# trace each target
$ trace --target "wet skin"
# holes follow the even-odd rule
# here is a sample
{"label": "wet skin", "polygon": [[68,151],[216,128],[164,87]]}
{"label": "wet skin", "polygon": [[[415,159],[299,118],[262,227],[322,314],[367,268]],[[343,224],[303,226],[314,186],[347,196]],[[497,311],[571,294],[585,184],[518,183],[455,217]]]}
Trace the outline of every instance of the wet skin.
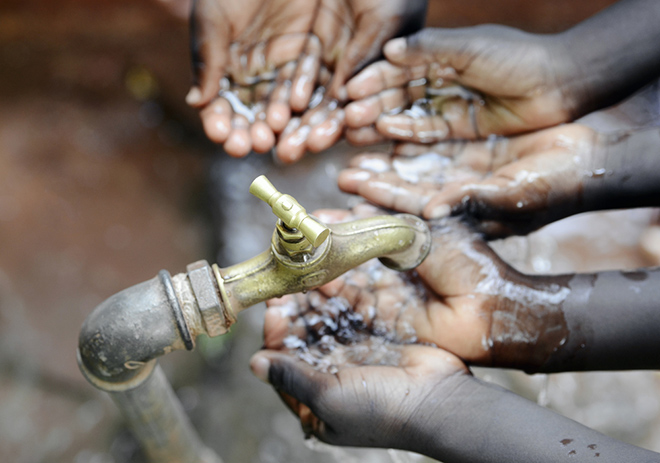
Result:
{"label": "wet skin", "polygon": [[[378,57],[383,43],[396,35],[413,32],[421,27],[426,6],[426,0],[403,1],[349,0],[250,0],[243,2],[224,0],[196,0],[191,15],[191,44],[193,52],[193,66],[198,79],[186,98],[189,104],[203,109],[201,115],[207,135],[215,142],[224,144],[225,150],[232,156],[244,156],[253,149],[258,152],[268,151],[277,143],[277,154],[284,162],[295,162],[308,150],[320,151],[335,143],[342,134],[343,116],[342,102],[346,99],[345,81],[366,63]],[[228,93],[232,93],[254,114],[246,117]],[[220,84],[223,77],[228,77],[228,86]]]}
{"label": "wet skin", "polygon": [[348,96],[355,101],[346,107],[346,124],[355,130],[347,131],[347,139],[367,143],[383,138],[409,142],[430,143],[448,139],[465,139],[485,138],[490,135],[512,135],[571,121],[580,116],[618,101],[650,81],[660,73],[660,51],[654,45],[660,38],[660,33],[655,25],[660,18],[660,4],[651,0],[630,0],[621,2],[564,33],[552,35],[531,34],[503,26],[488,25],[459,29],[425,29],[409,37],[390,41],[384,46],[385,61],[373,63],[347,83]]}
{"label": "wet skin", "polygon": [[[265,317],[264,348],[250,362],[256,376],[272,384],[290,409],[299,417],[305,433],[337,445],[399,448],[414,451],[448,462],[488,461],[493,462],[556,462],[568,457],[580,461],[600,457],[599,461],[660,461],[658,455],[609,438],[503,390],[473,378],[454,353],[471,344],[490,365],[505,366],[536,364],[536,370],[552,367],[619,367],[621,362],[631,368],[643,367],[637,358],[645,357],[646,367],[658,366],[659,342],[654,334],[660,325],[655,294],[631,302],[631,311],[621,312],[619,295],[630,283],[658,289],[660,272],[608,273],[578,277],[526,277],[507,268],[478,237],[454,219],[445,219],[445,224],[434,229],[434,244],[428,268],[419,267],[419,274],[397,275],[373,261],[316,291],[271,301]],[[326,220],[346,219],[348,212],[327,211],[316,214]],[[494,342],[484,342],[469,331],[492,337]],[[360,207],[353,213],[370,214],[374,212]],[[582,326],[592,327],[601,334],[595,336]],[[447,345],[445,350],[419,342]],[[524,344],[546,352],[540,356]],[[624,350],[626,355],[611,355]]]}
{"label": "wet skin", "polygon": [[652,129],[602,134],[580,124],[570,124],[517,137],[493,139],[485,142],[447,142],[429,146],[405,144],[397,146],[392,155],[377,153],[364,154],[352,160],[351,167],[340,174],[338,186],[345,191],[358,194],[379,205],[402,212],[419,214],[428,219],[450,215],[467,214],[477,228],[491,238],[519,234],[525,234],[553,221],[581,212],[624,207],[643,207],[657,205],[660,183],[656,174],[660,166],[660,130]]}

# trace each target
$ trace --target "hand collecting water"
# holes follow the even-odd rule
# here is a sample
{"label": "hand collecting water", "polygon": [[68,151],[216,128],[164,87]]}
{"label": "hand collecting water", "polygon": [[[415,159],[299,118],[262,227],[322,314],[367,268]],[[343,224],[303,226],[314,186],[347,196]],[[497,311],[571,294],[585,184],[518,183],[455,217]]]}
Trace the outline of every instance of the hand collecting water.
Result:
{"label": "hand collecting water", "polygon": [[549,35],[532,34],[503,26],[489,25],[456,29],[425,29],[411,36],[390,41],[383,47],[386,60],[372,64],[347,83],[348,96],[356,101],[346,107],[346,124],[354,129],[347,132],[347,138],[356,143],[372,143],[382,137],[402,141],[428,143],[449,139],[466,139],[485,138],[490,135],[511,135],[548,127],[573,120],[582,115],[617,102],[656,77],[660,71],[660,51],[651,44],[660,39],[660,33],[655,25],[660,18],[660,4],[651,0],[625,0],[562,33]]}
{"label": "hand collecting water", "polygon": [[[257,376],[273,385],[287,406],[299,417],[305,433],[335,445],[390,447],[418,452],[449,463],[477,462],[487,453],[489,462],[554,462],[570,456],[575,461],[655,461],[658,455],[611,439],[501,389],[475,379],[457,357],[443,349],[421,343],[453,346],[480,364],[539,368],[552,356],[551,371],[621,366],[622,360],[633,368],[657,366],[658,339],[655,333],[660,321],[654,306],[647,304],[643,313],[616,315],[620,300],[603,307],[598,298],[612,299],[611,287],[620,294],[620,282],[642,281],[641,275],[602,274],[603,284],[593,283],[598,277],[531,277],[519,274],[501,262],[476,235],[454,219],[447,219],[434,227],[433,251],[417,272],[398,274],[372,261],[317,290],[270,301],[264,324],[264,349],[253,356],[250,365]],[[328,211],[316,214],[323,220],[344,220],[348,212]],[[649,288],[656,288],[660,273],[648,274]],[[374,213],[368,209],[358,208],[357,215]],[[651,294],[647,302],[656,300],[657,294]],[[634,344],[637,351],[633,356],[629,349]]]}
{"label": "hand collecting water", "polygon": [[[366,333],[395,344],[419,343],[438,346],[456,355],[468,363],[486,366],[538,368],[566,336],[564,320],[558,313],[567,292],[565,279],[550,277],[539,278],[521,274],[499,259],[478,234],[471,231],[458,219],[448,218],[432,225],[432,245],[430,256],[413,272],[396,272],[375,261],[371,261],[306,295],[287,296],[270,302],[271,309],[266,317],[267,332],[266,345],[275,348],[280,340],[290,331],[317,343],[328,333],[349,343]],[[355,217],[346,211],[324,211],[319,216],[326,221],[337,221]],[[363,204],[352,211],[360,217],[382,211]],[[294,318],[291,325],[281,323],[281,313]],[[331,313],[336,322],[328,319],[326,314]]]}
{"label": "hand collecting water", "polygon": [[391,156],[380,153],[364,154],[352,159],[352,166],[339,175],[339,186],[345,191],[358,194],[379,205],[398,211],[422,215],[428,219],[463,214],[469,216],[476,228],[490,238],[528,233],[556,220],[578,213],[598,210],[655,206],[660,193],[660,182],[656,174],[660,164],[660,130],[654,129],[600,133],[580,124],[569,124],[522,136],[507,138],[494,138],[484,142],[446,142],[430,146],[407,144],[397,146]]}
{"label": "hand collecting water", "polygon": [[383,49],[387,60],[371,64],[347,84],[349,98],[357,100],[346,107],[346,116],[348,127],[357,128],[373,125],[380,134],[390,139],[426,143],[449,139],[480,138],[492,134],[507,135],[550,126],[573,119],[581,111],[579,95],[571,88],[575,67],[560,40],[553,36],[534,35],[503,26],[489,25],[460,29],[425,29],[411,36],[390,41]]}
{"label": "hand collecting water", "polygon": [[[583,125],[571,124],[512,138],[496,138],[483,142],[446,142],[430,146],[406,144],[397,146],[392,155],[374,153],[361,155],[352,160],[350,168],[342,172],[339,178],[339,186],[345,191],[358,194],[381,206],[400,211],[421,215],[428,219],[454,214],[465,213],[474,219],[479,229],[491,237],[525,234],[555,220],[584,210],[583,190],[587,182],[604,175],[606,165],[601,152],[610,140]],[[596,147],[600,151],[593,157]]]}
{"label": "hand collecting water", "polygon": [[318,151],[332,145],[341,136],[343,125],[343,111],[337,103],[345,100],[345,81],[360,67],[378,57],[383,43],[398,34],[411,32],[421,27],[426,4],[425,0],[404,1],[400,0],[248,0],[241,2],[226,0],[196,0],[191,14],[193,61],[199,83],[191,89],[187,99],[190,104],[203,108],[202,117],[206,133],[214,142],[224,143],[227,153],[236,156],[244,156],[252,149],[263,153],[274,146],[276,134],[280,134],[277,150],[282,160],[292,162],[300,158],[307,148]]}

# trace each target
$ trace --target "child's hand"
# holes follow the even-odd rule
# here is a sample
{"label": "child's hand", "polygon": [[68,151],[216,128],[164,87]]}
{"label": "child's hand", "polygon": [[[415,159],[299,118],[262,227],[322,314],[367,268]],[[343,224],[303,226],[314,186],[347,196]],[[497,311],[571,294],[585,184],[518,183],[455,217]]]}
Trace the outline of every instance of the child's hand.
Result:
{"label": "child's hand", "polygon": [[432,146],[414,145],[399,145],[392,156],[381,154],[366,154],[353,159],[351,168],[341,173],[338,184],[345,191],[359,194],[377,204],[397,211],[423,215],[427,220],[455,213],[465,213],[475,220],[477,228],[491,237],[528,233],[554,220],[583,211],[582,192],[586,181],[594,182],[605,171],[602,156],[592,159],[595,146],[601,146],[597,133],[585,126],[572,124],[511,138],[500,138],[483,142],[446,142]]}
{"label": "child's hand", "polygon": [[[270,301],[266,319],[266,347],[280,348],[286,332],[291,331],[302,337],[315,326],[315,339],[320,339],[333,324],[321,323],[320,313],[334,310],[340,337],[360,340],[360,333],[377,336],[397,344],[421,343],[434,345],[447,350],[469,363],[485,366],[536,368],[543,364],[552,351],[561,344],[567,335],[565,323],[561,315],[561,304],[568,293],[565,279],[558,277],[534,277],[521,274],[502,261],[477,234],[471,231],[457,219],[449,218],[434,224],[432,228],[433,241],[430,254],[414,272],[396,272],[373,260],[360,266],[341,277],[305,295],[293,295]],[[352,211],[323,211],[319,215],[324,222],[375,213],[373,207],[361,206]],[[281,324],[270,319],[281,320],[280,312],[292,316],[291,324]],[[340,330],[343,322],[347,334]]]}
{"label": "child's hand", "polygon": [[370,65],[347,83],[349,99],[357,100],[346,107],[347,125],[355,129],[372,125],[384,137],[408,142],[429,143],[449,139],[465,138],[469,139],[482,138],[492,134],[509,135],[551,126],[571,120],[580,112],[580,97],[570,90],[570,78],[575,75],[574,65],[558,40],[553,36],[534,35],[503,26],[487,25],[460,29],[425,29],[411,36],[390,41],[383,49],[387,60]]}
{"label": "child's hand", "polygon": [[[360,67],[377,57],[384,42],[398,34],[413,31],[422,26],[426,0],[405,1],[401,0],[248,0],[241,2],[226,0],[196,0],[191,16],[193,63],[199,81],[186,98],[191,105],[205,109],[202,113],[205,131],[214,142],[223,143],[229,155],[244,156],[253,149],[259,152],[267,151],[275,145],[277,134],[281,134],[277,150],[283,161],[292,162],[300,158],[307,148],[318,151],[327,148],[340,137],[343,127],[342,103],[346,99],[345,82]],[[306,116],[305,112],[318,106],[314,115]]]}

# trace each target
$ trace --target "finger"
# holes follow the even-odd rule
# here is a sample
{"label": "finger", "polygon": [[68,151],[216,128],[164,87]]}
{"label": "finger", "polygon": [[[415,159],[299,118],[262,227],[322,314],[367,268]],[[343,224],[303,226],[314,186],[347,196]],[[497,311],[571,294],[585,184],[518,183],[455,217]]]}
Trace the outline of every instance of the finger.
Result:
{"label": "finger", "polygon": [[380,206],[402,212],[414,214],[420,214],[430,199],[425,188],[419,185],[410,184],[401,179],[396,172],[374,173],[364,170],[349,169],[341,172],[338,181],[339,187],[344,191],[358,194],[368,200]]}
{"label": "finger", "polygon": [[320,56],[322,49],[321,42],[315,35],[309,35],[303,54],[298,61],[298,65],[292,81],[291,94],[289,102],[291,107],[294,111],[304,111],[309,103],[312,93],[315,88],[320,67]]}
{"label": "finger", "polygon": [[280,139],[276,146],[276,154],[281,161],[288,164],[296,162],[302,158],[305,153],[307,146],[307,141],[311,128],[309,125],[301,125],[299,118],[293,118],[289,123],[280,137]]}
{"label": "finger", "polygon": [[347,80],[356,72],[370,62],[376,59],[381,53],[382,46],[387,37],[392,37],[395,33],[395,26],[390,22],[375,20],[371,14],[367,14],[363,13],[357,16],[357,21],[355,25],[353,35],[347,44],[335,71],[335,79],[332,84],[330,91],[330,95],[345,96],[346,92],[344,86]]}
{"label": "finger", "polygon": [[266,113],[266,122],[276,134],[283,131],[291,119],[291,109],[289,105],[291,86],[291,79],[296,68],[296,62],[290,62],[283,66],[277,74],[276,85],[271,95]]}
{"label": "finger", "polygon": [[386,141],[386,138],[377,131],[374,127],[370,126],[356,129],[349,129],[345,130],[345,137],[348,142],[355,146],[365,146],[378,144]]}
{"label": "finger", "polygon": [[256,121],[250,128],[250,136],[252,143],[252,149],[258,153],[265,153],[274,147],[275,143],[275,135],[269,126],[263,121]]}
{"label": "finger", "polygon": [[202,119],[204,129],[209,139],[216,143],[223,144],[227,139],[232,131],[231,122],[233,115],[232,107],[226,99],[219,97],[210,105],[205,108],[200,114]]}
{"label": "finger", "polygon": [[422,79],[427,75],[428,65],[424,65],[412,67],[402,66],[398,66],[386,61],[379,61],[367,67],[350,80],[346,85],[348,97],[353,100],[360,100],[377,94],[388,89],[404,87],[411,82],[417,80]]}
{"label": "finger", "polygon": [[352,212],[348,210],[338,209],[321,209],[313,211],[313,215],[317,218],[323,223],[329,224],[346,222],[354,219]]}
{"label": "finger", "polygon": [[380,117],[376,123],[376,130],[387,138],[406,142],[423,143],[431,143],[447,139],[450,136],[451,132],[446,120],[441,116],[424,116],[420,117],[401,114],[400,115],[386,116]]}
{"label": "finger", "polygon": [[258,378],[271,384],[280,391],[307,405],[313,410],[316,399],[326,388],[329,379],[332,375],[317,371],[311,366],[289,355],[270,350],[258,351],[251,359],[250,364],[252,371]]}
{"label": "finger", "polygon": [[224,145],[225,150],[231,157],[243,157],[250,153],[252,146],[252,142],[249,131],[250,127],[249,121],[243,115],[235,115],[232,119],[232,129]]}
{"label": "finger", "polygon": [[468,30],[459,29],[426,28],[406,37],[393,39],[386,43],[383,49],[383,53],[390,62],[400,66],[411,66],[428,65],[435,63],[461,70],[469,64],[469,59],[473,54],[473,50],[481,45],[487,39],[477,40],[475,34]]}
{"label": "finger", "polygon": [[350,167],[366,170],[376,173],[386,172],[392,170],[391,156],[381,152],[364,152],[352,158],[349,163]]}
{"label": "finger", "polygon": [[223,18],[215,3],[202,0],[193,1],[190,20],[190,42],[195,84],[188,93],[186,100],[189,105],[199,107],[206,105],[217,96],[219,89],[219,81],[224,74],[227,61],[230,37],[230,31],[227,22]]}
{"label": "finger", "polygon": [[242,71],[243,80],[235,76],[236,81],[246,85],[251,85],[256,80],[274,80],[277,73],[277,69],[289,62],[296,61],[300,56],[303,51],[307,41],[308,34],[302,33],[294,33],[290,34],[282,34],[267,41],[263,41],[253,45],[247,50],[243,51],[239,62],[245,63],[245,67]]}
{"label": "finger", "polygon": [[284,340],[288,335],[292,334],[292,322],[293,318],[297,317],[299,313],[302,309],[294,297],[289,297],[286,302],[279,305],[271,305],[266,311],[264,317],[264,346],[269,349],[282,349],[284,346]]}
{"label": "finger", "polygon": [[356,102],[349,103],[346,108],[346,122],[349,127],[356,128],[367,126],[375,123],[381,115],[394,114],[401,113],[409,104],[408,93],[403,89],[390,89]]}
{"label": "finger", "polygon": [[329,112],[326,120],[311,128],[307,144],[308,148],[311,152],[319,152],[329,148],[339,141],[343,132],[345,118],[345,114],[343,110],[338,108]]}

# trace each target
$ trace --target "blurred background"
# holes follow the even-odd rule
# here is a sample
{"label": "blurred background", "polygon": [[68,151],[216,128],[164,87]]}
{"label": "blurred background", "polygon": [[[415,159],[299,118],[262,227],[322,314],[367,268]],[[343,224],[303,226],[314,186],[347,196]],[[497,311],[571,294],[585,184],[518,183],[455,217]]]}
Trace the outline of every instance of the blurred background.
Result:
{"label": "blurred background", "polygon": [[[3,0],[0,4],[0,461],[18,463],[116,463],[144,461],[138,448],[108,397],[89,386],[79,373],[75,359],[78,331],[86,315],[101,301],[120,290],[152,277],[163,267],[173,274],[184,271],[186,264],[204,258],[227,267],[266,249],[275,220],[266,207],[247,193],[251,180],[266,172],[277,187],[295,196],[307,209],[345,206],[355,200],[336,191],[336,173],[357,150],[342,144],[325,153],[309,156],[297,166],[276,166],[268,155],[233,160],[205,139],[197,114],[183,103],[190,81],[187,24],[188,0]],[[274,393],[250,374],[247,360],[260,347],[262,306],[245,311],[230,335],[201,343],[194,352],[169,355],[161,361],[204,441],[230,463],[366,461],[396,462],[419,461],[417,456],[385,451],[339,451],[304,441],[297,421],[287,412]],[[660,452],[660,379],[656,373],[526,375],[482,370],[478,374],[611,435]],[[651,209],[579,216],[553,225],[526,238],[514,238],[494,244],[499,252],[520,269],[545,273],[659,265],[657,213]],[[543,33],[563,30],[615,1],[430,0],[428,24],[449,27],[495,22]],[[611,117],[634,119],[634,110],[614,110]],[[657,87],[644,98],[657,98]]]}

